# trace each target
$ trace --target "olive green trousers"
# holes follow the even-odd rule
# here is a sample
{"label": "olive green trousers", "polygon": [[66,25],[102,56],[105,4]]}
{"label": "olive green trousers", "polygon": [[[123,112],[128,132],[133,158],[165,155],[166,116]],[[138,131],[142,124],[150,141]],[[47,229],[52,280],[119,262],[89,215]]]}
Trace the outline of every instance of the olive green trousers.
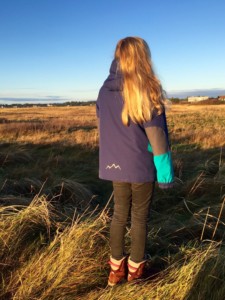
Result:
{"label": "olive green trousers", "polygon": [[110,238],[111,256],[115,259],[119,260],[125,255],[124,244],[127,223],[130,216],[131,224],[131,246],[130,259],[137,263],[143,261],[145,258],[145,253],[147,234],[147,224],[149,216],[150,206],[153,197],[154,189],[154,183],[146,182],[148,183],[133,183],[117,182],[113,182],[114,196],[114,209],[113,216],[110,229]]}

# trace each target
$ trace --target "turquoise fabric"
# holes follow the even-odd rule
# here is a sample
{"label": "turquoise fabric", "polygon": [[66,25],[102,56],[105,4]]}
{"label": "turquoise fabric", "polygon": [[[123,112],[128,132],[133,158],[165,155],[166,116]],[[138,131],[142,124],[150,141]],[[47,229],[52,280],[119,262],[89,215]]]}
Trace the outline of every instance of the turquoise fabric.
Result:
{"label": "turquoise fabric", "polygon": [[[171,153],[170,151],[166,152],[166,153],[159,155],[153,157],[154,162],[157,172],[157,179],[158,183],[162,183],[165,184],[170,183],[174,181],[174,175],[172,162]],[[149,152],[153,152],[151,144],[149,142],[148,146],[148,150]]]}
{"label": "turquoise fabric", "polygon": [[148,143],[148,151],[153,153],[153,151],[152,147],[150,143]]}
{"label": "turquoise fabric", "polygon": [[157,179],[158,183],[170,183],[174,181],[173,165],[172,164],[171,153],[170,151],[166,153],[160,155],[154,156],[154,162],[157,172]]}

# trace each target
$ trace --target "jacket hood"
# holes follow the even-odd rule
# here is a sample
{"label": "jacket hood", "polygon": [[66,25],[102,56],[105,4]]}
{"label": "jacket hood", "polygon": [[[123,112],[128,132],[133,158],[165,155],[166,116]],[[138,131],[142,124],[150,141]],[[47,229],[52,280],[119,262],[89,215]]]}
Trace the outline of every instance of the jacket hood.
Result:
{"label": "jacket hood", "polygon": [[111,91],[121,91],[122,89],[122,75],[119,69],[119,64],[117,60],[115,59],[114,59],[111,64],[110,69],[110,73],[106,80],[105,81],[103,85],[105,87]]}
{"label": "jacket hood", "polygon": [[116,74],[121,75],[121,73],[119,69],[119,64],[118,60],[114,59],[111,64],[110,69],[110,74]]}

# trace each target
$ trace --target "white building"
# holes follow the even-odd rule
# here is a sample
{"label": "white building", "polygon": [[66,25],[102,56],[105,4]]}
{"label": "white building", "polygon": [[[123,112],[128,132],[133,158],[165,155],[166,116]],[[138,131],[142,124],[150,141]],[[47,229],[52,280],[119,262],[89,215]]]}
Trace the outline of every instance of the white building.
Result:
{"label": "white building", "polygon": [[225,95],[221,96],[220,97],[219,95],[218,100],[223,101],[225,101]]}
{"label": "white building", "polygon": [[191,96],[193,97],[188,97],[188,102],[197,102],[207,100],[210,98],[207,96]]}

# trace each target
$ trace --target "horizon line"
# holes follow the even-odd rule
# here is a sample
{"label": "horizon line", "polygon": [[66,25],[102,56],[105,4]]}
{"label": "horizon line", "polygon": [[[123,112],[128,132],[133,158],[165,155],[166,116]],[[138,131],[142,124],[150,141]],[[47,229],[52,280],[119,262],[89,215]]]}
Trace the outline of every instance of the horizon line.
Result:
{"label": "horizon line", "polygon": [[[18,97],[20,96],[14,97],[7,96],[5,97],[0,97],[0,103],[3,104],[3,102],[12,102],[13,104],[18,103],[23,103],[21,102],[27,103],[31,102],[32,103],[54,103],[75,102],[81,102],[96,101],[96,97],[90,98],[80,98],[75,99],[74,96],[70,98],[71,97],[66,97],[54,95],[53,96],[47,95],[49,96],[33,97]],[[197,96],[201,95],[202,96],[217,97],[225,94],[225,88],[213,88],[211,89],[190,89],[176,90],[172,90],[166,91],[166,95],[170,98],[176,97],[177,98],[186,98],[190,96]]]}

